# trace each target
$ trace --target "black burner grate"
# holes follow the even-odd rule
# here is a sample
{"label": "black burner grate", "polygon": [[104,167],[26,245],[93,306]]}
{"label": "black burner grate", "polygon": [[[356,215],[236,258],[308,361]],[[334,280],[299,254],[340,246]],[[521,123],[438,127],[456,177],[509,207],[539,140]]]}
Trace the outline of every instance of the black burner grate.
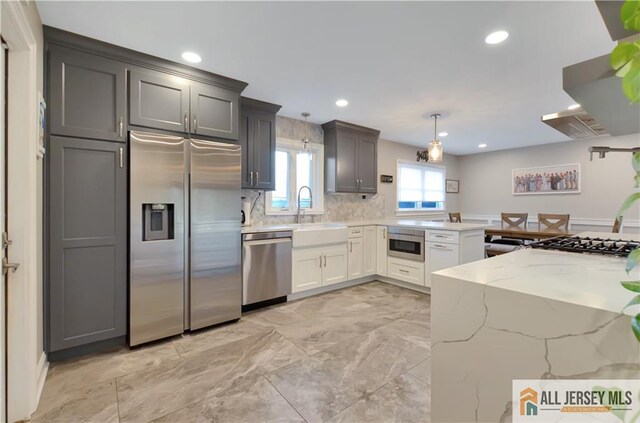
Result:
{"label": "black burner grate", "polygon": [[528,245],[528,247],[542,249],[581,253],[591,253],[621,257],[626,257],[635,249],[640,247],[640,242],[620,239],[604,238],[597,238],[573,236],[560,236],[534,242]]}

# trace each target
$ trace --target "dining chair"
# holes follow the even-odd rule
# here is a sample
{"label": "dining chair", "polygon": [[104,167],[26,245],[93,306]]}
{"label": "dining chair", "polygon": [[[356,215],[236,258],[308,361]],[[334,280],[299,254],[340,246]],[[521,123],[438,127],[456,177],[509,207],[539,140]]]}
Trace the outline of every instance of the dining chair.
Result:
{"label": "dining chair", "polygon": [[[518,239],[499,237],[497,238],[493,237],[484,244],[485,246],[486,257],[491,257],[507,253],[516,250],[524,245],[524,240]],[[528,213],[501,213],[501,225],[502,229],[527,229]]]}
{"label": "dining chair", "polygon": [[453,213],[449,213],[449,218],[451,223],[462,223],[461,217],[461,213],[459,212],[451,212]]}
{"label": "dining chair", "polygon": [[501,213],[501,225],[504,230],[505,226],[505,223],[507,228],[512,228],[527,229],[528,213]]}
{"label": "dining chair", "polygon": [[612,229],[612,233],[619,233],[622,225],[623,216],[619,216],[615,219],[614,224]]}
{"label": "dining chair", "polygon": [[538,231],[543,230],[563,232],[567,232],[569,226],[570,214],[550,214],[538,213]]}

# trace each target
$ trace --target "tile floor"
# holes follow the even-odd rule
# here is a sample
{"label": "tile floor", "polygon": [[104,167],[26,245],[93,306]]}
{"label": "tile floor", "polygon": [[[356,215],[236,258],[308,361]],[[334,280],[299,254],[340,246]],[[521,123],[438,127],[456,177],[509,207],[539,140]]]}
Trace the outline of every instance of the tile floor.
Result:
{"label": "tile floor", "polygon": [[271,422],[324,422],[428,422],[430,406],[430,296],[379,282],[373,282],[244,314],[239,322],[179,337],[133,350],[120,348],[110,352],[54,364],[50,368],[39,407],[32,422]]}

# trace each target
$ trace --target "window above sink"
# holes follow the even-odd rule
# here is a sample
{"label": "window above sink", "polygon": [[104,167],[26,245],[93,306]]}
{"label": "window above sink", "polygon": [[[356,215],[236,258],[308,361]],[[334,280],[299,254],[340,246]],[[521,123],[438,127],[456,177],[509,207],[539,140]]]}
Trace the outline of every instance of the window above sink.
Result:
{"label": "window above sink", "polygon": [[312,143],[309,152],[301,152],[302,142],[278,137],[276,147],[275,173],[276,177],[275,190],[265,193],[265,215],[292,215],[297,214],[297,195],[302,186],[310,186],[313,197],[313,207],[310,209],[311,201],[308,190],[303,190],[301,194],[301,214],[308,215],[324,214],[324,148],[322,144]]}

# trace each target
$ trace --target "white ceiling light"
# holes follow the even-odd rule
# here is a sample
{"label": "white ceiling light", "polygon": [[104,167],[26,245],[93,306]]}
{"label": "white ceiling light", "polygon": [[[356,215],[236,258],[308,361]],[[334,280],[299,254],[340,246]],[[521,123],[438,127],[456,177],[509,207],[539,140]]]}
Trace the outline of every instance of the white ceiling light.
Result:
{"label": "white ceiling light", "polygon": [[182,54],[182,58],[186,61],[192,63],[200,63],[202,59],[199,55],[193,52],[191,52],[187,51]]}
{"label": "white ceiling light", "polygon": [[345,107],[350,103],[345,99],[338,99],[335,104],[339,107]]}
{"label": "white ceiling light", "polygon": [[509,34],[505,31],[501,30],[497,31],[490,34],[485,38],[485,42],[488,44],[498,44],[504,41],[508,38]]}
{"label": "white ceiling light", "polygon": [[483,144],[479,144],[478,147],[481,148],[486,148],[487,146],[487,144],[481,143]]}
{"label": "white ceiling light", "polygon": [[448,136],[448,132],[444,131],[440,132],[438,134],[439,137],[444,137]]}
{"label": "white ceiling light", "polygon": [[574,110],[582,106],[579,105],[581,104],[579,104],[575,103],[577,104],[573,104],[569,106],[568,105],[568,110]]}

